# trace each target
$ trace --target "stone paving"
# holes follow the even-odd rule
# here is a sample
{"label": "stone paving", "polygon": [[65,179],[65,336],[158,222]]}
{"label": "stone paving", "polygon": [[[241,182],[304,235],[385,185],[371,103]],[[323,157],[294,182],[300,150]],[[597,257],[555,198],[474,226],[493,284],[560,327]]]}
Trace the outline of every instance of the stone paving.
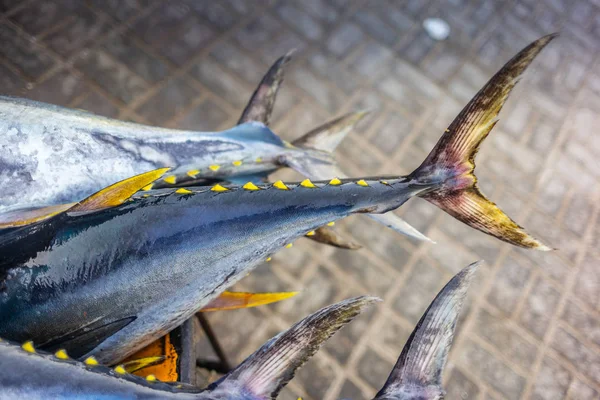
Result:
{"label": "stone paving", "polygon": [[[435,245],[413,242],[362,217],[351,218],[337,225],[365,245],[359,252],[337,250],[300,240],[241,282],[238,289],[267,290],[302,290],[302,295],[275,306],[209,315],[232,360],[240,361],[266,339],[319,307],[353,295],[374,294],[386,300],[334,337],[299,373],[280,398],[290,399],[370,398],[384,381],[414,325],[433,297],[452,275],[472,261],[483,258],[487,261],[473,284],[445,374],[448,399],[600,399],[600,224],[598,220],[600,192],[600,1],[538,0],[522,1],[369,1],[355,0],[251,1],[49,0],[1,0],[0,5],[0,92],[30,98],[150,124],[199,130],[217,130],[232,126],[261,76],[278,56],[296,48],[274,115],[273,129],[289,141],[330,118],[351,110],[367,108],[375,110],[336,151],[340,163],[351,176],[407,173],[417,166],[459,110],[500,66],[525,45],[544,34],[560,30],[563,34],[540,55],[513,94],[478,159],[478,173],[483,191],[519,222],[559,250],[549,253],[522,251],[467,228],[424,201],[412,200],[399,214],[439,243]],[[438,43],[429,38],[420,24],[427,17],[442,17],[451,25],[450,39]],[[279,175],[296,179],[291,171]]]}

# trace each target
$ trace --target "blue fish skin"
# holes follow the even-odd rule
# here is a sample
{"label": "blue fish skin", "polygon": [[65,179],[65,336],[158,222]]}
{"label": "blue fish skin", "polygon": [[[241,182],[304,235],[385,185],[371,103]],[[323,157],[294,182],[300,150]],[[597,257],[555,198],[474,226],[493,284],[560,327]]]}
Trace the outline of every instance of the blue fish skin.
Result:
{"label": "blue fish skin", "polygon": [[[84,216],[62,216],[35,226],[42,237],[25,255],[15,244],[4,246],[4,236],[19,236],[19,228],[0,236],[0,253],[12,262],[0,264],[0,272],[5,274],[0,292],[0,336],[19,342],[30,340],[51,350],[53,345],[64,347],[75,357],[94,355],[104,364],[113,364],[171,330],[240,279],[274,252],[307,232],[356,212],[381,212],[397,207],[425,188],[412,186],[407,179],[401,178],[385,182],[368,181],[368,188],[349,181],[337,186],[316,182],[314,189],[288,183],[288,191],[268,185],[258,190],[236,188],[220,193],[207,189],[196,194],[158,193],[146,198],[137,198],[119,207]],[[97,346],[89,348],[87,354],[81,354],[82,342],[65,340],[70,332],[109,325],[116,321],[127,321],[117,331],[99,339]],[[94,343],[92,337],[83,344]]]}
{"label": "blue fish skin", "polygon": [[220,180],[232,177],[257,174],[264,175],[282,166],[283,160],[308,157],[320,162],[333,163],[333,158],[325,152],[294,147],[285,142],[261,122],[248,122],[223,132],[199,132],[160,128],[106,118],[89,113],[24,99],[0,96],[0,149],[0,185],[4,188],[0,201],[0,212],[29,207],[44,206],[78,201],[115,182],[150,170],[165,167],[173,168],[165,178],[156,182],[155,187],[180,185],[201,180]]}

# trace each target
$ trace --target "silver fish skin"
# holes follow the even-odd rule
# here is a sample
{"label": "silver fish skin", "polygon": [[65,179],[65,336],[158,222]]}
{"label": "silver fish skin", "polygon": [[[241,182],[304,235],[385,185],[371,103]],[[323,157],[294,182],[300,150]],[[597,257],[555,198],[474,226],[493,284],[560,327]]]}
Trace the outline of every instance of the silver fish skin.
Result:
{"label": "silver fish skin", "polygon": [[69,358],[64,351],[53,354],[35,351],[31,343],[23,347],[4,341],[0,341],[0,400],[11,400],[16,398],[33,399],[115,399],[246,400],[263,400],[275,398],[283,387],[293,378],[294,374],[319,348],[324,342],[378,299],[371,297],[356,297],[324,308],[310,315],[270,340],[233,370],[204,390],[189,385],[162,382],[129,374],[118,368],[112,369],[94,363],[77,361]]}
{"label": "silver fish skin", "polygon": [[77,201],[115,182],[156,168],[167,167],[173,168],[164,180],[156,182],[156,187],[165,182],[193,182],[197,173],[203,179],[221,180],[233,177],[267,173],[282,166],[281,160],[310,157],[320,162],[333,163],[331,155],[321,151],[297,148],[285,142],[260,122],[248,122],[223,132],[194,132],[154,127],[102,117],[89,113],[24,99],[0,96],[0,185],[4,188],[0,201],[0,213],[21,208],[52,205]]}
{"label": "silver fish skin", "polygon": [[423,315],[407,341],[399,358],[385,384],[373,400],[439,400],[444,398],[445,392],[442,386],[442,375],[452,343],[460,312],[470,284],[481,261],[468,266],[454,276],[438,294]]}

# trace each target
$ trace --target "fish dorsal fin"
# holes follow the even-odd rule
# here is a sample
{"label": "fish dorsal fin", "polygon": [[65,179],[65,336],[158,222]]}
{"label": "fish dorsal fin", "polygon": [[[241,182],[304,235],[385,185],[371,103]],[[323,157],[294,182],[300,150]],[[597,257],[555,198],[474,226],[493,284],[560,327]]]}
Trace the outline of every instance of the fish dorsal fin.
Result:
{"label": "fish dorsal fin", "polygon": [[425,312],[410,336],[402,352],[387,381],[375,399],[385,399],[392,398],[401,393],[430,393],[435,391],[443,393],[441,386],[443,369],[445,365],[451,345],[462,305],[471,281],[477,268],[482,262],[478,261],[470,265],[454,276],[438,294]]}
{"label": "fish dorsal fin", "polygon": [[292,297],[298,294],[298,292],[285,292],[263,293],[231,292],[226,291],[199,311],[204,312],[231,310],[255,307],[281,301]]}
{"label": "fish dorsal fin", "polygon": [[219,135],[235,140],[242,141],[253,141],[266,143],[282,147],[290,146],[287,144],[269,128],[263,123],[255,121],[250,121],[236,126],[228,130],[219,133]]}
{"label": "fish dorsal fin", "polygon": [[98,210],[106,208],[113,207],[123,204],[127,200],[134,194],[143,188],[156,180],[166,173],[171,168],[161,168],[155,170],[143,173],[126,179],[111,185],[99,191],[80,202],[67,211],[72,212],[84,212]]}
{"label": "fish dorsal fin", "polygon": [[231,372],[210,386],[208,390],[216,394],[227,394],[232,397],[237,393],[250,393],[258,399],[275,399],[279,392],[293,377],[297,369],[301,366],[318,350],[322,343],[355,317],[367,306],[379,299],[372,297],[359,297],[346,300],[322,309],[297,323],[288,330],[272,338]]}
{"label": "fish dorsal fin", "polygon": [[292,142],[293,145],[300,148],[313,149],[328,152],[333,152],[341,142],[359,121],[369,114],[369,111],[360,111],[348,113],[338,118],[328,122],[314,129]]}
{"label": "fish dorsal fin", "polygon": [[252,96],[237,123],[242,124],[246,122],[253,121],[261,122],[268,126],[279,88],[283,80],[283,72],[284,67],[290,60],[294,50],[292,50],[278,59],[271,67],[262,79]]}
{"label": "fish dorsal fin", "polygon": [[36,208],[32,208],[7,212],[0,215],[0,229],[24,226],[43,221],[54,216],[63,213],[72,207],[77,203],[71,203],[67,204],[64,204],[52,206]]}

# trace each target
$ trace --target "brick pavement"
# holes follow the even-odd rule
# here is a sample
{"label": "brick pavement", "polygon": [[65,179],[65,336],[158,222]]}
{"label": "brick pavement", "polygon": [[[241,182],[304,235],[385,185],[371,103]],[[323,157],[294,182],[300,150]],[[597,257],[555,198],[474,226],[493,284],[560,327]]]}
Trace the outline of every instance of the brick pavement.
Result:
{"label": "brick pavement", "polygon": [[[250,1],[194,1],[106,0],[102,1],[2,0],[0,4],[0,80],[3,94],[11,94],[89,110],[103,115],[170,127],[211,131],[233,126],[251,92],[272,61],[292,48],[297,49],[276,106],[273,129],[290,140],[325,120],[351,110],[370,108],[375,110],[342,145],[336,156],[349,175],[407,173],[416,167],[461,107],[504,62],[536,37],[558,30],[563,35],[549,46],[530,69],[503,111],[500,121],[478,158],[478,174],[484,191],[525,226],[560,250],[547,254],[522,251],[470,230],[425,202],[416,199],[402,208],[400,214],[439,243],[434,245],[410,241],[359,216],[338,224],[366,247],[358,252],[336,250],[301,240],[244,280],[238,288],[257,290],[304,290],[299,297],[275,306],[209,315],[232,359],[241,360],[267,338],[308,313],[342,298],[366,293],[383,297],[386,301],[338,334],[298,375],[281,397],[287,399],[368,398],[381,386],[415,323],[435,294],[456,271],[480,257],[487,260],[472,288],[445,374],[449,399],[591,399],[600,397],[600,225],[598,221],[600,189],[600,133],[600,1],[547,0],[543,1],[375,1],[357,0]],[[422,19],[432,16],[445,18],[453,29],[447,41],[434,43],[421,28]],[[296,176],[285,170],[282,177]]]}

